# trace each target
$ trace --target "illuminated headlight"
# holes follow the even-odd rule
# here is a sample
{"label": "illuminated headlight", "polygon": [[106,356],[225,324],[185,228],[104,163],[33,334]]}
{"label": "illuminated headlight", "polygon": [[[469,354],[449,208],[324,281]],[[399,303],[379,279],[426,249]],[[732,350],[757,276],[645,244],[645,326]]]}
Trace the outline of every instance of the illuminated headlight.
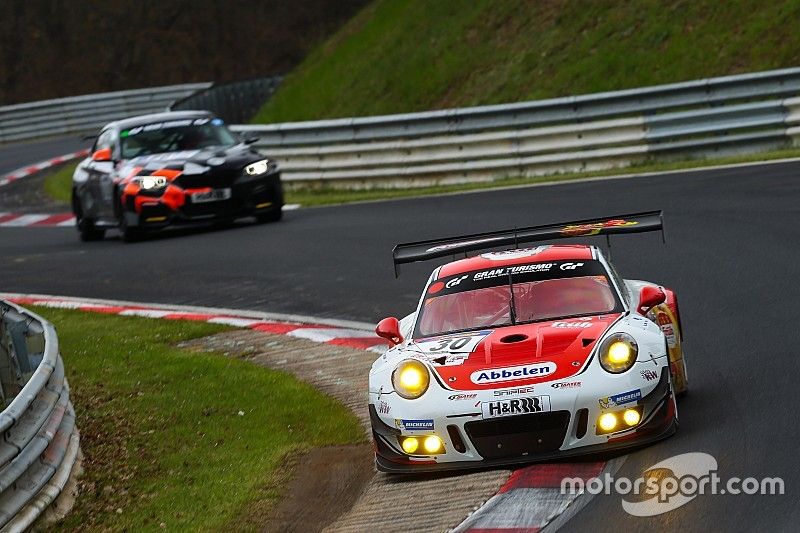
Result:
{"label": "illuminated headlight", "polygon": [[638,348],[634,339],[629,335],[622,333],[616,333],[605,339],[599,348],[599,360],[601,365],[607,372],[616,374],[625,372],[633,366],[637,358],[638,352]]}
{"label": "illuminated headlight", "polygon": [[166,187],[167,183],[167,179],[162,176],[141,176],[137,178],[136,177],[136,181],[142,189],[146,190],[150,190],[159,189]]}
{"label": "illuminated headlight", "polygon": [[255,162],[245,167],[246,174],[251,176],[260,175],[266,173],[268,169],[269,165],[269,159],[259,161]]}
{"label": "illuminated headlight", "polygon": [[424,364],[417,360],[412,359],[408,359],[399,363],[392,375],[392,383],[395,390],[402,397],[408,399],[414,399],[419,397],[428,389],[430,378],[428,370]]}

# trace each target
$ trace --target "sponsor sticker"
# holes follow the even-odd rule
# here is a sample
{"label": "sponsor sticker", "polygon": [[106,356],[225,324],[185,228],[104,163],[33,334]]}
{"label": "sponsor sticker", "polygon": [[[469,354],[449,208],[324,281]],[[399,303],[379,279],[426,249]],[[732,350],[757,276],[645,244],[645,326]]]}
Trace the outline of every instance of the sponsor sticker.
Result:
{"label": "sponsor sticker", "polygon": [[655,371],[651,370],[643,370],[642,372],[641,370],[641,375],[645,380],[650,381],[654,380],[658,378],[658,374]]}
{"label": "sponsor sticker", "polygon": [[534,378],[546,376],[554,373],[556,369],[556,365],[551,362],[543,362],[496,369],[477,370],[470,375],[471,381],[476,384],[488,384],[514,380]]}
{"label": "sponsor sticker", "polygon": [[418,420],[400,419],[396,419],[395,421],[397,428],[408,431],[432,431],[434,428],[434,421],[431,419]]}
{"label": "sponsor sticker", "polygon": [[377,407],[378,412],[382,414],[386,414],[390,413],[391,409],[391,407],[387,403],[383,401],[379,401]]}
{"label": "sponsor sticker", "polygon": [[591,328],[593,324],[590,322],[583,321],[579,322],[564,322],[560,321],[558,322],[554,322],[550,327],[557,328]]}
{"label": "sponsor sticker", "polygon": [[622,405],[636,401],[641,399],[641,389],[637,389],[631,391],[599,399],[599,404],[601,408],[606,409],[610,408],[610,407]]}
{"label": "sponsor sticker", "polygon": [[550,401],[549,396],[536,396],[532,397],[526,397],[504,400],[499,400],[481,403],[483,419],[536,413],[546,411],[550,411]]}
{"label": "sponsor sticker", "polygon": [[623,219],[614,219],[608,221],[586,224],[568,225],[561,229],[562,235],[571,236],[598,235],[603,229],[613,227],[637,225],[639,221],[627,221]]}
{"label": "sponsor sticker", "polygon": [[478,272],[473,275],[473,281],[480,281],[504,276],[538,272],[547,272],[551,270],[555,264],[553,263],[535,263],[537,264],[518,265],[487,270]]}
{"label": "sponsor sticker", "polygon": [[455,394],[448,397],[448,399],[453,401],[458,400],[468,400],[475,399],[477,396],[476,392],[471,394]]}
{"label": "sponsor sticker", "polygon": [[494,261],[498,261],[516,259],[532,256],[538,254],[541,248],[531,248],[529,249],[518,249],[494,252],[492,252],[481,254],[482,258]]}
{"label": "sponsor sticker", "polygon": [[574,270],[584,265],[585,264],[581,262],[575,263],[571,262],[567,262],[560,265],[560,270]]}
{"label": "sponsor sticker", "polygon": [[534,393],[534,386],[529,386],[527,387],[523,387],[498,390],[493,391],[494,396],[512,396],[516,395]]}
{"label": "sponsor sticker", "polygon": [[550,384],[552,388],[561,389],[568,389],[579,388],[583,385],[581,381],[574,381],[570,382],[563,382]]}

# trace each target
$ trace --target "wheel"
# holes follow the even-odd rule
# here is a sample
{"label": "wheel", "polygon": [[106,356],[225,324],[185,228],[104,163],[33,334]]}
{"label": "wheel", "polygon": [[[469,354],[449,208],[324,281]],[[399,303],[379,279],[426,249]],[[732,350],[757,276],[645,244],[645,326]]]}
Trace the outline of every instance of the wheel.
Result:
{"label": "wheel", "polygon": [[84,216],[80,201],[73,190],[73,213],[75,214],[76,222],[76,226],[78,230],[80,240],[84,242],[102,240],[105,234],[105,230],[95,226],[93,220]]}
{"label": "wheel", "polygon": [[263,223],[276,222],[282,219],[282,209],[277,209],[277,210],[269,212],[256,215],[257,223]]}
{"label": "wheel", "polygon": [[123,212],[121,217],[119,226],[122,237],[123,242],[130,243],[137,242],[142,239],[144,234],[141,228],[136,227],[132,227],[127,224],[126,219]]}

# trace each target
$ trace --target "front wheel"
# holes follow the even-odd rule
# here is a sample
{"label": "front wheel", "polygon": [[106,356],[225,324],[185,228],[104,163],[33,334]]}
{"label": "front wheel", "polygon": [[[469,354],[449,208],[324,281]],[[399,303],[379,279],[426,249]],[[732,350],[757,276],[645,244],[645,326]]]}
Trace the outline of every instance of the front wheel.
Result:
{"label": "front wheel", "polygon": [[122,237],[123,242],[130,243],[136,242],[140,241],[143,237],[143,232],[141,228],[133,226],[128,225],[124,213],[122,213],[120,221],[120,230]]}
{"label": "front wheel", "polygon": [[256,215],[256,219],[257,223],[267,223],[280,221],[282,217],[282,209],[277,209],[277,210],[269,212]]}
{"label": "front wheel", "polygon": [[78,229],[80,240],[86,242],[102,240],[105,235],[105,230],[96,227],[93,220],[85,215],[81,205],[81,203],[75,191],[73,191],[73,212],[75,216],[77,229]]}

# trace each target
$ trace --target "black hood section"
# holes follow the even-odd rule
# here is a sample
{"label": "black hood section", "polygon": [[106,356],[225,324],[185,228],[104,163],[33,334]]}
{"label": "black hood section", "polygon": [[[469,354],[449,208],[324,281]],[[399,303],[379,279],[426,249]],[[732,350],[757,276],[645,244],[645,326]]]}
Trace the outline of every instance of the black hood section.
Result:
{"label": "black hood section", "polygon": [[215,174],[220,171],[228,172],[233,170],[238,171],[248,164],[265,159],[264,155],[260,154],[248,145],[239,144],[229,147],[216,147],[193,150],[171,152],[138,157],[126,162],[126,166],[135,167],[142,167],[146,170],[155,171],[161,169],[179,170],[188,175],[207,174]]}

